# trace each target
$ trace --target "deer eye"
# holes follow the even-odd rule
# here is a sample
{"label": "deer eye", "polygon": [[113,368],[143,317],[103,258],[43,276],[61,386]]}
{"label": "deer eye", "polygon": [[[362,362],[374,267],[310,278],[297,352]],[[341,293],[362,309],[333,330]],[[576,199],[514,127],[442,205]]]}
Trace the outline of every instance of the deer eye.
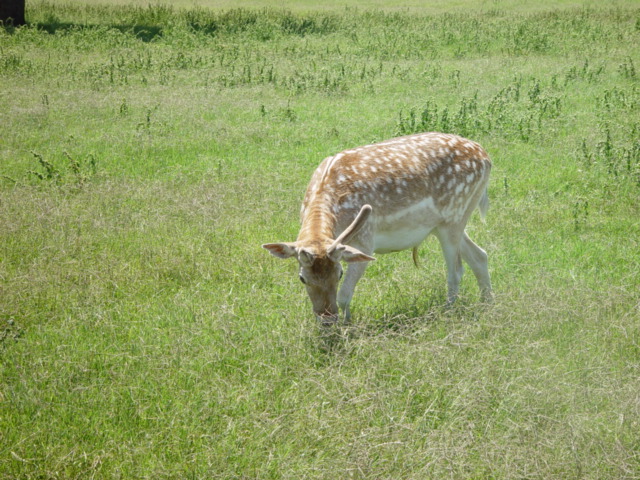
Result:
{"label": "deer eye", "polygon": [[300,281],[304,284],[306,284],[306,282],[302,275],[299,275],[299,277]]}

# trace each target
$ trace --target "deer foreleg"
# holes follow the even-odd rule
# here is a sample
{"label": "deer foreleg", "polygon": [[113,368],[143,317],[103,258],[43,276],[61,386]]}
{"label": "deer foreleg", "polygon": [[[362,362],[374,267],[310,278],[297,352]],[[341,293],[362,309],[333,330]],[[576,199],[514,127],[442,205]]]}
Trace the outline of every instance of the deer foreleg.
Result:
{"label": "deer foreleg", "polygon": [[367,266],[367,262],[359,262],[355,263],[349,263],[347,269],[344,280],[338,293],[338,304],[344,315],[346,321],[350,320],[351,315],[349,306],[354,294],[355,286],[364,273]]}

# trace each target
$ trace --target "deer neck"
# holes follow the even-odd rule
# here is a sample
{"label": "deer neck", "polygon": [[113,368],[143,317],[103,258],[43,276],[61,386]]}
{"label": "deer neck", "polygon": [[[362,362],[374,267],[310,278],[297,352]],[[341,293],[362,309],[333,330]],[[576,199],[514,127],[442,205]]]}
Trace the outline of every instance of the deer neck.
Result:
{"label": "deer neck", "polygon": [[313,245],[320,249],[323,249],[332,244],[335,237],[335,233],[337,219],[333,209],[335,202],[331,195],[326,192],[317,192],[303,208],[302,215],[302,225],[297,240],[298,244]]}

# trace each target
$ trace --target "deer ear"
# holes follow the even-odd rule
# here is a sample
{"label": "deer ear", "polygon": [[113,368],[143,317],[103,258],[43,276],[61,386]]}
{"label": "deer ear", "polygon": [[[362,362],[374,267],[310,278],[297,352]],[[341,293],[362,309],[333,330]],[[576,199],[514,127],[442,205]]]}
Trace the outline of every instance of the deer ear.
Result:
{"label": "deer ear", "polygon": [[347,245],[340,245],[345,249],[342,252],[341,259],[348,263],[357,262],[374,261],[375,258],[366,254],[355,248]]}
{"label": "deer ear", "polygon": [[297,250],[296,246],[294,242],[288,242],[284,243],[273,243],[263,244],[262,247],[268,250],[274,256],[282,259],[286,259],[296,255]]}

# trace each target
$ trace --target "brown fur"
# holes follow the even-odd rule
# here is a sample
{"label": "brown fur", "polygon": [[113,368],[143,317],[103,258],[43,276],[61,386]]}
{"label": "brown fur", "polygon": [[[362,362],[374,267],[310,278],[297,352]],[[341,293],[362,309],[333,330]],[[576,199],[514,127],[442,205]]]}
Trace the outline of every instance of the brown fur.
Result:
{"label": "brown fur", "polygon": [[[336,292],[341,269],[340,260],[352,263],[370,261],[374,250],[383,253],[413,247],[413,259],[417,266],[417,246],[433,229],[442,243],[448,267],[449,300],[455,299],[461,273],[460,254],[470,264],[475,273],[484,295],[489,296],[491,291],[485,252],[474,244],[463,232],[472,211],[480,204],[486,210],[486,188],[491,167],[488,155],[477,143],[455,135],[436,133],[425,133],[403,137],[344,151],[324,160],[314,173],[305,195],[301,210],[301,228],[296,242],[290,243],[286,254],[282,254],[283,244],[268,244],[264,246],[281,259],[296,254],[301,265],[300,274],[305,281],[317,315],[336,317]],[[348,306],[356,283],[364,271],[362,266],[350,268],[340,293],[348,317]],[[338,232],[350,231],[348,238],[335,240]],[[359,212],[367,217],[373,211],[371,219],[354,219]]]}

